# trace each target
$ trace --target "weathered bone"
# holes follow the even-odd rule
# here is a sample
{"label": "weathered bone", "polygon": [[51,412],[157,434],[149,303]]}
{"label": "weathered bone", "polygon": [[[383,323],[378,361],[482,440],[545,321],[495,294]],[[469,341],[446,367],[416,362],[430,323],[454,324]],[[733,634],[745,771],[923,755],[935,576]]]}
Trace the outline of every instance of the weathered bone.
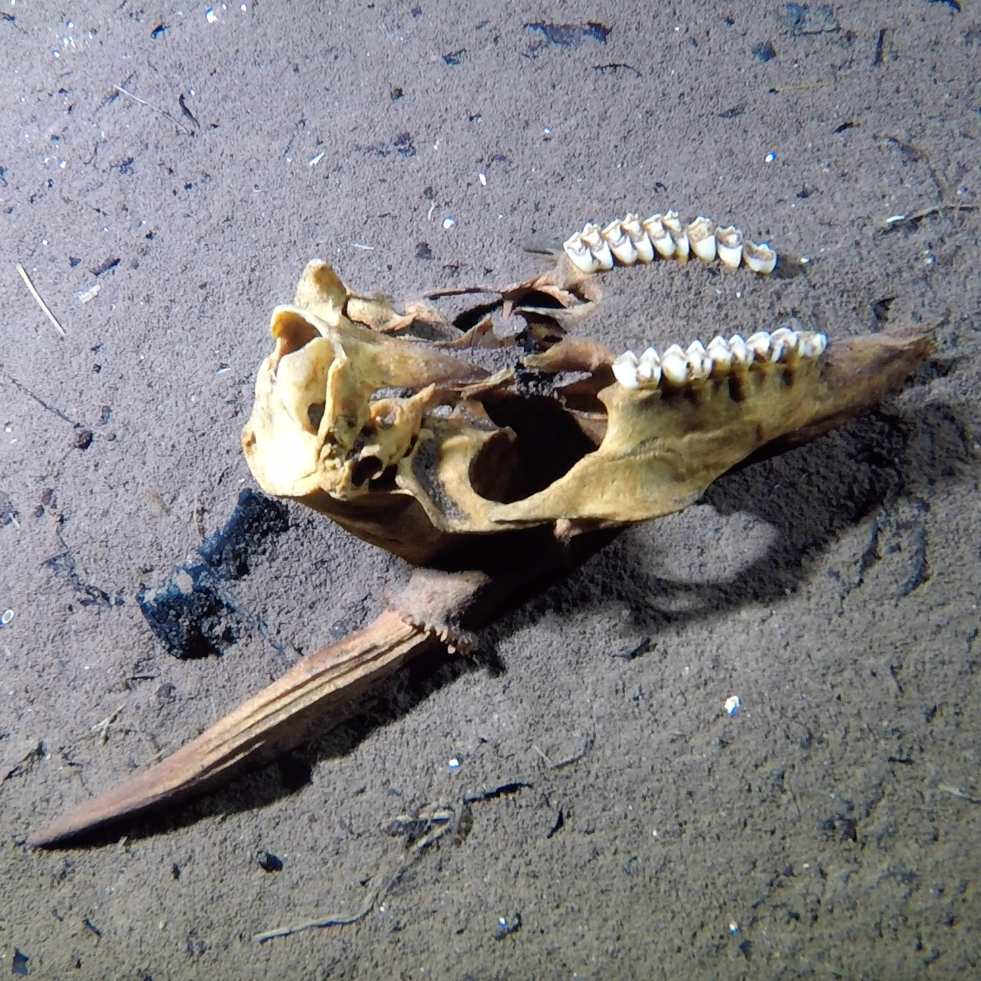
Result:
{"label": "weathered bone", "polygon": [[[902,383],[932,348],[928,329],[920,327],[842,341],[787,328],[724,339],[616,356],[598,342],[562,337],[562,325],[591,310],[595,297],[585,280],[621,256],[649,262],[655,252],[684,259],[700,240],[670,212],[643,222],[631,215],[617,229],[588,226],[551,272],[500,290],[474,286],[445,292],[497,292],[504,310],[522,311],[527,323],[522,349],[493,340],[485,325],[469,334],[473,348],[386,336],[422,320],[430,327],[451,330],[435,311],[422,307],[400,315],[386,297],[354,293],[321,261],[307,265],[292,305],[275,309],[271,327],[277,346],[258,371],[254,411],[243,433],[243,449],[262,488],[320,510],[357,535],[417,563],[440,564],[446,570],[418,569],[401,599],[368,627],[300,661],[290,672],[171,756],[128,783],[58,819],[28,840],[35,845],[59,844],[82,832],[194,794],[227,777],[243,762],[265,760],[301,740],[308,723],[433,642],[459,648],[470,642],[468,631],[543,580],[568,571],[625,526],[688,507],[716,477],[738,464],[810,440],[868,408]],[[746,243],[740,255],[752,270],[772,271],[775,252]],[[732,228],[712,233],[731,251],[739,237]]]}

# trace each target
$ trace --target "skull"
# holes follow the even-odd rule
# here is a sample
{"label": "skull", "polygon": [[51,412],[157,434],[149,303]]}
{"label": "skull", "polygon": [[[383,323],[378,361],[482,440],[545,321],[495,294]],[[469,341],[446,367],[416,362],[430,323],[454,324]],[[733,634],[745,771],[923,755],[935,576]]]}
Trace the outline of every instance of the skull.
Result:
{"label": "skull", "polygon": [[813,437],[866,407],[903,379],[930,348],[922,330],[902,337],[881,335],[828,344],[824,335],[785,329],[725,339],[617,357],[600,343],[567,336],[562,329],[594,295],[576,287],[586,278],[564,258],[553,273],[495,292],[527,321],[527,328],[509,341],[498,340],[484,320],[458,340],[440,342],[392,334],[416,325],[432,335],[451,326],[434,310],[422,307],[401,316],[385,297],[354,293],[323,261],[313,260],[305,268],[292,305],[275,308],[270,327],[277,346],[258,371],[253,412],[242,434],[243,449],[253,474],[267,493],[299,501],[327,515],[354,534],[418,564],[427,564],[477,537],[550,523],[558,537],[643,521],[683,509],[696,501],[715,478],[750,457]]}

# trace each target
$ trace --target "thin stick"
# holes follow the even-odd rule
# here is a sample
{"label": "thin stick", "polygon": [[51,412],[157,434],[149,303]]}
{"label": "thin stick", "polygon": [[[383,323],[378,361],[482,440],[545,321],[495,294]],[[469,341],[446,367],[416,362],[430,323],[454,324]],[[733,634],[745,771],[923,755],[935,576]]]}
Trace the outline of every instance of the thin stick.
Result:
{"label": "thin stick", "polygon": [[276,938],[286,937],[312,929],[319,929],[340,926],[351,925],[363,919],[373,908],[376,896],[372,895],[371,899],[365,907],[358,913],[351,915],[332,915],[287,926],[271,929],[252,935],[252,941],[260,944]]}
{"label": "thin stick", "polygon": [[56,317],[42,298],[34,285],[25,269],[21,264],[17,264],[16,268],[22,279],[33,297],[63,339],[67,336],[66,332]]}
{"label": "thin stick", "polygon": [[163,109],[135,95],[117,84],[113,88],[118,92],[127,96],[137,102],[161,114],[188,135],[192,135],[192,131],[183,125],[179,120]]}
{"label": "thin stick", "polygon": [[949,203],[931,206],[909,214],[900,214],[891,216],[884,221],[884,228],[889,229],[907,223],[914,223],[932,215],[941,213],[946,210],[955,212],[977,210],[979,205],[968,203]]}

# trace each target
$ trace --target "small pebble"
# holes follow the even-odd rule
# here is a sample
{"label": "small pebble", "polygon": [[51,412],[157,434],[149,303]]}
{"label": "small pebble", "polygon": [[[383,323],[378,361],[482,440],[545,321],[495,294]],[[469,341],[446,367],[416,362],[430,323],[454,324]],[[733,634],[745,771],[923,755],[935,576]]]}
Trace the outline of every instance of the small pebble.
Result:
{"label": "small pebble", "polygon": [[725,709],[728,715],[732,716],[738,711],[741,705],[741,702],[738,696],[733,695],[728,698],[725,703]]}
{"label": "small pebble", "polygon": [[0,615],[0,625],[6,625],[10,623],[14,617],[14,612],[11,608],[3,611]]}
{"label": "small pebble", "polygon": [[283,869],[283,862],[277,855],[265,850],[260,850],[256,856],[256,860],[259,866],[267,873],[278,872]]}

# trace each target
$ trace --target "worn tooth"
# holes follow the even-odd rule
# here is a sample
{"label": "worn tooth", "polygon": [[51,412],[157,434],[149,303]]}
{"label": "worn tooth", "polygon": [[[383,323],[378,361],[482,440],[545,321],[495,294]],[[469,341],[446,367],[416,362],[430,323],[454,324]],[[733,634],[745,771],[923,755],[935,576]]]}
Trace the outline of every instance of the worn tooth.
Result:
{"label": "worn tooth", "polygon": [[733,226],[717,229],[716,238],[718,257],[722,264],[731,269],[737,269],[741,263],[743,250],[743,236],[741,231]]}
{"label": "worn tooth", "polygon": [[677,211],[669,211],[662,217],[662,224],[674,241],[674,256],[682,262],[688,261],[690,246],[687,232],[680,222]]}
{"label": "worn tooth", "polygon": [[815,357],[821,356],[827,348],[828,342],[827,334],[821,333],[813,333],[811,336],[811,340],[815,347]]}
{"label": "worn tooth", "polygon": [[790,352],[799,352],[800,333],[786,327],[781,327],[771,333],[771,360],[778,361],[786,354]]}
{"label": "worn tooth", "polygon": [[643,222],[643,227],[647,233],[657,254],[664,258],[672,258],[675,253],[675,245],[674,240],[663,224],[663,216],[655,213]]}
{"label": "worn tooth", "polygon": [[584,242],[581,233],[575,233],[562,245],[569,258],[580,271],[587,274],[595,272],[600,268],[588,245]]}
{"label": "worn tooth", "polygon": [[637,251],[631,239],[624,230],[620,221],[614,220],[601,233],[603,238],[607,243],[617,261],[624,265],[633,265],[637,259]]}
{"label": "worn tooth", "polygon": [[754,272],[766,275],[772,273],[777,263],[777,253],[766,243],[757,244],[746,242],[743,246],[743,261]]}
{"label": "worn tooth", "polygon": [[701,340],[695,340],[689,346],[686,352],[686,357],[689,367],[690,377],[694,380],[706,379],[712,372],[712,360]]}
{"label": "worn tooth", "polygon": [[687,235],[690,242],[692,252],[700,259],[705,262],[711,262],[715,260],[717,252],[717,246],[714,222],[706,217],[700,216],[687,226]]}
{"label": "worn tooth", "polygon": [[662,372],[661,360],[655,348],[649,348],[644,351],[639,360],[637,371],[638,382],[643,386],[656,387],[660,380]]}
{"label": "worn tooth", "polygon": [[820,356],[826,348],[827,344],[827,338],[824,334],[806,331],[797,333],[797,350],[800,357],[816,358]]}
{"label": "worn tooth", "polygon": [[638,215],[630,212],[620,224],[623,229],[629,237],[636,250],[636,258],[639,263],[650,263],[654,257],[654,248],[648,236]]}
{"label": "worn tooth", "polygon": [[723,370],[729,369],[732,365],[734,358],[733,353],[726,341],[722,336],[717,336],[711,340],[707,346],[707,354],[711,359],[714,367]]}
{"label": "worn tooth", "polygon": [[665,350],[661,358],[662,377],[674,385],[680,386],[688,380],[689,374],[689,365],[686,353],[675,343]]}
{"label": "worn tooth", "polygon": [[582,234],[582,238],[592,253],[601,270],[608,270],[613,268],[614,262],[611,250],[598,225],[588,222],[584,227]]}
{"label": "worn tooth", "polygon": [[745,366],[753,362],[753,354],[749,349],[746,342],[741,335],[737,334],[731,337],[728,342],[728,346],[732,354],[734,362]]}
{"label": "worn tooth", "polygon": [[764,361],[769,359],[771,348],[771,341],[770,334],[765,331],[760,331],[751,335],[746,341],[746,346],[754,355],[756,360]]}
{"label": "worn tooth", "polygon": [[624,387],[630,389],[635,389],[639,387],[638,370],[638,360],[635,354],[628,350],[613,360],[612,370],[617,381]]}

